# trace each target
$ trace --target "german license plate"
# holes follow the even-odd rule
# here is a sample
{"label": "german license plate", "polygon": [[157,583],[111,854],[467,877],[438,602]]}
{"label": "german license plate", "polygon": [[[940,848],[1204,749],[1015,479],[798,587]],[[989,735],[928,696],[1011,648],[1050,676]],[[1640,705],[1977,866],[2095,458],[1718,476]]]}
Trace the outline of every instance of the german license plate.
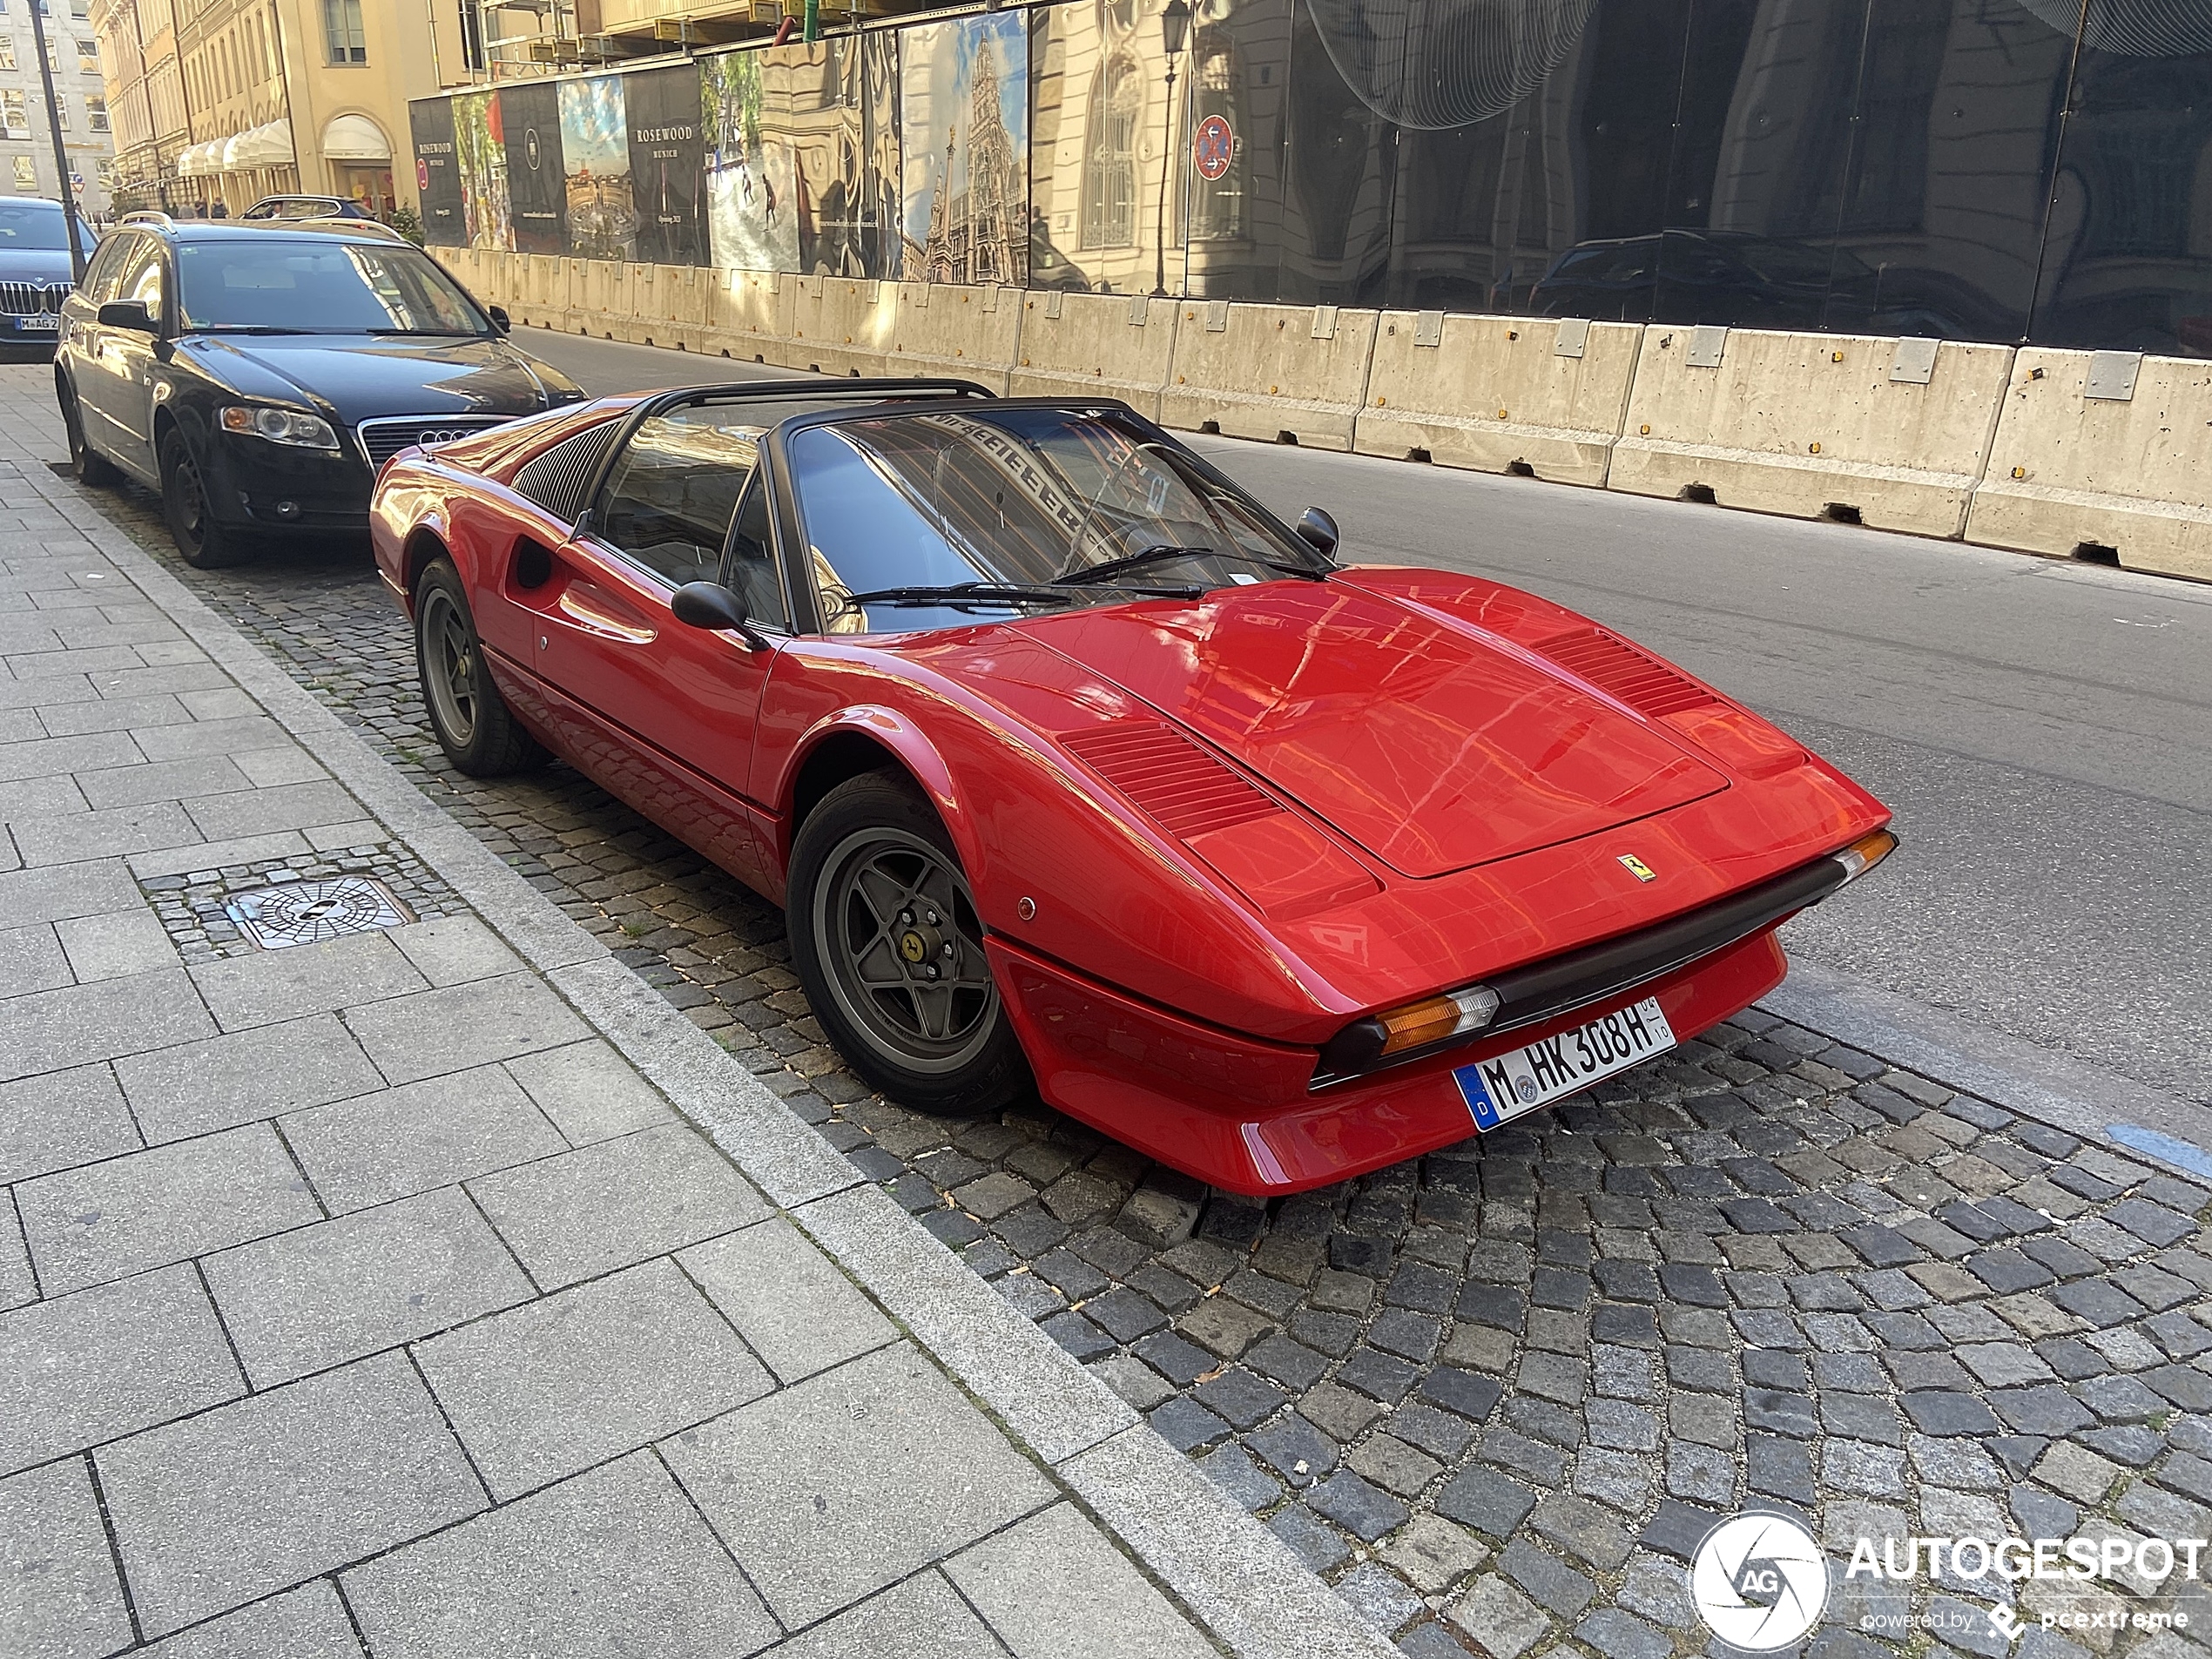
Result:
{"label": "german license plate", "polygon": [[1523,1048],[1455,1069],[1453,1074],[1480,1130],[1488,1130],[1675,1047],[1677,1042],[1656,997],[1649,997],[1631,1006]]}
{"label": "german license plate", "polygon": [[57,331],[60,319],[57,314],[36,314],[19,316],[17,320],[18,329],[30,331]]}

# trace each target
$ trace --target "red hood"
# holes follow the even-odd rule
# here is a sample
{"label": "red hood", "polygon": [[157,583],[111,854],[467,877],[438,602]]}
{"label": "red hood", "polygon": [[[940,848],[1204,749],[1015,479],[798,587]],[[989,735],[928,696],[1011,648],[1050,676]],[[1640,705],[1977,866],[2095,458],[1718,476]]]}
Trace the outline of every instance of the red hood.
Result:
{"label": "red hood", "polygon": [[1725,789],[1726,778],[1639,719],[1574,686],[1511,646],[1347,583],[1284,581],[1215,593],[1199,605],[1136,604],[1069,613],[1030,624],[1033,634],[1217,745],[1392,868],[1412,877],[1434,876],[1598,833]]}

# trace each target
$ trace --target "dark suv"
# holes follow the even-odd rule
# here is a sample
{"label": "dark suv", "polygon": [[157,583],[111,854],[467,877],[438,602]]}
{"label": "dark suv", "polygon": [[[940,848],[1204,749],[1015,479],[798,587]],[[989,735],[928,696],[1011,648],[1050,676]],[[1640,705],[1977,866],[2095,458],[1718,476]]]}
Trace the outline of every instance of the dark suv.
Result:
{"label": "dark suv", "polygon": [[376,225],[172,221],[162,214],[136,214],[103,239],[81,286],[64,303],[55,362],[56,387],[78,478],[95,484],[122,472],[161,490],[170,530],[186,561],[206,568],[247,557],[257,533],[363,529],[374,472],[391,455],[583,397],[576,384],[509,341],[503,312],[480,305],[421,251]]}

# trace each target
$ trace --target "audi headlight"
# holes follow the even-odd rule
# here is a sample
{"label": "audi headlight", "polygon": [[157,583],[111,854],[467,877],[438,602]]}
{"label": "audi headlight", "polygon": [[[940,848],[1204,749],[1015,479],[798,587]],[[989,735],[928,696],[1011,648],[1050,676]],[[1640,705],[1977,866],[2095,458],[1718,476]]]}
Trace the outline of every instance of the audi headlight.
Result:
{"label": "audi headlight", "polygon": [[341,447],[332,427],[320,416],[297,410],[275,407],[226,406],[219,411],[219,422],[225,431],[256,435],[273,442],[336,451]]}

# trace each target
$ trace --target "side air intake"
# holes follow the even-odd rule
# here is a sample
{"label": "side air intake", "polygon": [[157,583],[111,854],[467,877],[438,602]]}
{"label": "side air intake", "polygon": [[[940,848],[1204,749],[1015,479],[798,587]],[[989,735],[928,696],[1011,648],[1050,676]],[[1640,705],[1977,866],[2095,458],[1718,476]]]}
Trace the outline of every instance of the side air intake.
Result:
{"label": "side air intake", "polygon": [[1283,812],[1284,808],[1232,769],[1170,726],[1154,721],[1123,721],[1062,738],[1064,746],[1172,835],[1184,839]]}
{"label": "side air intake", "polygon": [[1591,684],[1654,719],[1688,709],[1712,705],[1718,700],[1713,694],[1656,658],[1599,628],[1588,628],[1557,637],[1533,647],[1567,671]]}

